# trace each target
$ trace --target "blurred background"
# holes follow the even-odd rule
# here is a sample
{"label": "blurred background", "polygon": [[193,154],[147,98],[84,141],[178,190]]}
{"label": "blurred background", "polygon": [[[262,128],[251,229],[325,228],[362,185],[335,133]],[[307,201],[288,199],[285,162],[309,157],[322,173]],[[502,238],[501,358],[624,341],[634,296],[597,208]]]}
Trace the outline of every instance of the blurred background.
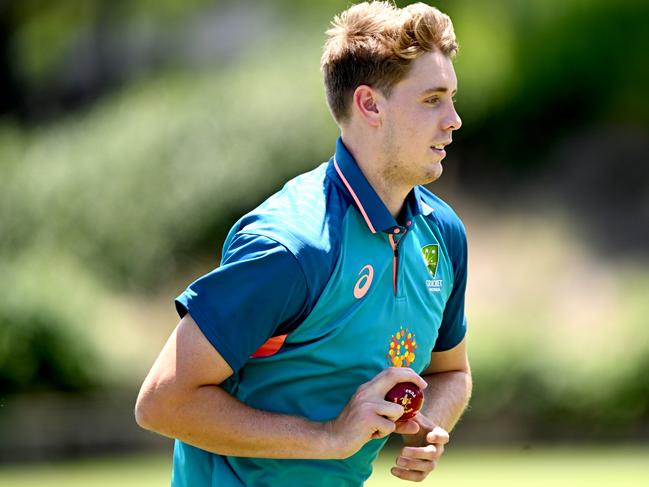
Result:
{"label": "blurred background", "polygon": [[[155,0],[0,0],[0,485],[60,485],[99,483],[116,471],[131,472],[122,485],[168,484],[171,441],[138,429],[131,414],[139,386],[177,320],[172,301],[188,283],[217,265],[223,239],[233,221],[281,187],[284,181],[330,158],[338,131],[327,109],[318,65],[328,23],[349,1]],[[444,163],[444,176],[430,188],[453,206],[465,222],[471,246],[467,309],[470,325],[469,345],[475,384],[471,407],[452,435],[458,461],[449,447],[448,469],[438,475],[474,471],[484,486],[486,465],[502,464],[494,478],[528,461],[538,466],[568,458],[576,468],[611,459],[637,482],[639,469],[601,450],[604,445],[628,458],[649,458],[649,65],[649,3],[641,0],[497,0],[486,2],[441,0],[433,4],[452,17],[461,48],[455,63],[459,81],[457,105],[463,123]],[[387,478],[373,478],[371,485],[392,485]]]}

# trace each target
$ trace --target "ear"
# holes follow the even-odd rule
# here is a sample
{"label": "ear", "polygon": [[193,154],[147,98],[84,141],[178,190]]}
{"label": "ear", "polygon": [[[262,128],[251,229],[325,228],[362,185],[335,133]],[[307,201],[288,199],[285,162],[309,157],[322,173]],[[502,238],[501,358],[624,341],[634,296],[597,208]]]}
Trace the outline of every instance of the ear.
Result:
{"label": "ear", "polygon": [[353,107],[355,112],[369,125],[377,128],[381,123],[381,119],[378,100],[379,95],[378,92],[369,86],[365,85],[360,85],[355,89],[353,96]]}

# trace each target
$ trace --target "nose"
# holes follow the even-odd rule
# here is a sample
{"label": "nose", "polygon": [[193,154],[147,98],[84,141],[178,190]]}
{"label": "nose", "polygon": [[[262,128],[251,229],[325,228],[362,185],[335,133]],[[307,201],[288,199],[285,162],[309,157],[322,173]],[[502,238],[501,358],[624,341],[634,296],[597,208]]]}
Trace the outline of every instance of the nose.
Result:
{"label": "nose", "polygon": [[457,112],[454,106],[451,106],[450,111],[446,118],[444,120],[444,130],[458,130],[462,125],[462,121]]}

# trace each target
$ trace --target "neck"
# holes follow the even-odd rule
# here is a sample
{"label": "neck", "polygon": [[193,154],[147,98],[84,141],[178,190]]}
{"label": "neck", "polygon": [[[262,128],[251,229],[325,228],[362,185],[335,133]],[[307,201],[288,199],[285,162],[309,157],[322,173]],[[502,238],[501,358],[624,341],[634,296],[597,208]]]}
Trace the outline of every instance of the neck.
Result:
{"label": "neck", "polygon": [[366,179],[375,191],[393,217],[396,219],[402,210],[406,197],[412,188],[400,183],[390,176],[390,171],[387,170],[386,165],[382,160],[378,151],[373,149],[375,144],[367,143],[363,143],[364,138],[352,136],[343,132],[342,139],[346,147],[354,158]]}
{"label": "neck", "polygon": [[371,167],[367,172],[361,165],[361,169],[368,181],[396,221],[398,216],[401,213],[407,196],[411,189],[402,189],[400,190],[396,188],[394,182],[386,178],[380,173],[371,171]]}

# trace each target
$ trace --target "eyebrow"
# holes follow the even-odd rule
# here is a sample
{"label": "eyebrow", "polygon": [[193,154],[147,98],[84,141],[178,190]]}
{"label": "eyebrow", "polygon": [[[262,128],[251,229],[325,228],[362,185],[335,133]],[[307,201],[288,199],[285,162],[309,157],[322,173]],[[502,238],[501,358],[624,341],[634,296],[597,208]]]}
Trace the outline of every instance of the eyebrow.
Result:
{"label": "eyebrow", "polygon": [[[438,92],[446,93],[449,91],[447,87],[437,87],[435,88],[430,88],[422,92],[422,95],[426,95]],[[451,95],[455,95],[457,92],[457,90],[454,90],[451,94]]]}

